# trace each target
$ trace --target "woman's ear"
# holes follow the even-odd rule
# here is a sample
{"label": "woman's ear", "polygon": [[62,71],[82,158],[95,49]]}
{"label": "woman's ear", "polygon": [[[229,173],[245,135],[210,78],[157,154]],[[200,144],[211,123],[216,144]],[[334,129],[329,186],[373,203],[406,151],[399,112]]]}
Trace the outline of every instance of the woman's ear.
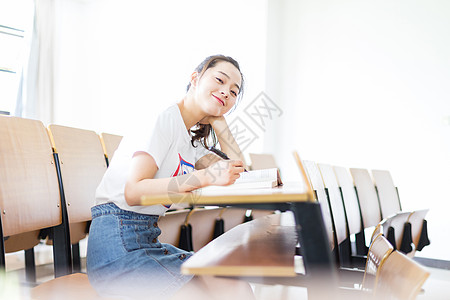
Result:
{"label": "woman's ear", "polygon": [[191,81],[190,79],[191,86],[192,86],[196,87],[199,79],[198,72],[193,72],[191,75]]}

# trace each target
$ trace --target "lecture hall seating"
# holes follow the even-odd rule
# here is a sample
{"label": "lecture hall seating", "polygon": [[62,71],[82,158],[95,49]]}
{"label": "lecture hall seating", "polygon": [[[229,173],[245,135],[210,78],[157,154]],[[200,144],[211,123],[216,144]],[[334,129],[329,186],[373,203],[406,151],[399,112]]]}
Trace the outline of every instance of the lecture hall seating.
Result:
{"label": "lecture hall seating", "polygon": [[[420,251],[426,246],[430,244],[428,237],[426,215],[428,213],[428,209],[414,210],[409,214],[405,223],[407,227],[405,227],[407,235],[412,235],[405,238],[404,245],[397,243],[398,249],[410,256],[414,256],[415,251]],[[381,209],[384,216],[392,215],[394,211],[402,211],[402,208],[398,190],[394,183],[390,172],[386,170],[371,170],[372,176],[378,193]],[[408,245],[406,244],[412,241],[412,245]]]}
{"label": "lecture hall seating", "polygon": [[[28,232],[35,232],[44,228],[54,228],[55,279],[40,285],[33,289],[33,299],[60,299],[62,293],[65,299],[78,299],[82,295],[82,299],[101,299],[90,286],[85,274],[70,274],[70,254],[64,255],[68,252],[70,237],[67,224],[83,222],[90,219],[86,203],[78,203],[79,199],[91,197],[70,191],[88,186],[91,191],[97,183],[92,183],[100,178],[106,167],[104,156],[105,152],[101,146],[99,138],[94,132],[54,125],[50,126],[52,144],[48,134],[40,121],[9,117],[0,117],[0,133],[3,142],[0,146],[1,160],[0,181],[1,190],[0,199],[2,236],[14,236]],[[374,282],[375,292],[379,295],[386,290],[391,295],[413,299],[428,276],[427,272],[407,257],[395,251],[386,258],[374,260],[376,249],[381,236],[374,238],[369,250],[366,268],[366,277],[374,270],[370,267],[377,262],[384,262],[379,265],[379,280]],[[293,252],[288,255],[293,257],[296,243],[295,231],[292,227],[285,226],[278,233],[267,236],[263,230],[258,248],[271,239],[283,239],[275,244],[286,245],[277,252],[282,253],[287,249]],[[280,216],[271,214],[251,222],[236,226],[234,230],[238,231],[245,227],[249,228],[258,222],[265,225],[254,228],[267,228],[267,224],[276,225],[275,218]],[[327,191],[324,184],[325,195],[330,203],[339,199],[336,195],[336,187],[327,185]],[[97,142],[97,150],[90,152],[93,148],[81,146],[87,141],[81,137],[81,132],[89,132],[89,140]],[[274,266],[284,276],[286,271],[292,269],[292,259],[283,259],[286,263],[284,267]],[[76,170],[75,163],[81,169],[94,165],[98,173],[88,175]],[[218,241],[227,239],[234,234],[229,229],[229,233],[222,235],[204,249],[213,247]],[[233,209],[212,209],[209,213],[216,216],[220,210],[223,217],[226,212],[232,213]],[[319,165],[320,176],[324,179],[329,166]],[[83,156],[84,162],[79,161],[81,152],[89,152],[93,160]],[[68,134],[72,141],[65,144],[59,139]],[[409,290],[403,289],[399,292],[395,290],[395,286],[410,286]],[[197,243],[199,249],[206,243],[205,239]],[[424,215],[416,211],[416,218],[423,219]],[[367,288],[368,282],[364,277],[363,288]],[[67,214],[64,218],[64,203],[66,203]],[[197,224],[205,224],[200,217]],[[2,246],[2,258],[4,263],[4,250]],[[88,177],[83,184],[82,177]],[[410,214],[409,221],[413,218],[414,214]],[[335,205],[331,204],[331,214]],[[233,217],[235,224],[239,218]],[[235,225],[228,222],[230,228]],[[102,164],[98,158],[102,156]],[[60,193],[67,194],[64,198]],[[336,212],[340,209],[337,205]],[[242,216],[242,210],[238,213]]]}
{"label": "lecture hall seating", "polygon": [[[53,248],[55,276],[71,273],[70,251],[68,245],[68,228],[63,222],[65,217],[62,211],[63,202],[60,196],[57,169],[55,168],[56,162],[48,134],[41,121],[34,120],[0,116],[0,134],[2,141],[0,145],[1,159],[0,178],[0,207],[2,212],[1,221],[2,237],[15,235],[51,227],[55,241]],[[1,256],[3,264],[5,261],[3,246]]]}

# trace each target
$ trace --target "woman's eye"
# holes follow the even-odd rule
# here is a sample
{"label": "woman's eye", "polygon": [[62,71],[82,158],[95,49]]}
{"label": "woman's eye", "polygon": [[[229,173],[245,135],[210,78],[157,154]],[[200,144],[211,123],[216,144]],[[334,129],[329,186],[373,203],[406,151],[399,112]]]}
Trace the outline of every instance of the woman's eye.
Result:
{"label": "woman's eye", "polygon": [[237,93],[235,91],[231,91],[231,94],[235,97],[237,97]]}
{"label": "woman's eye", "polygon": [[216,80],[221,83],[223,83],[223,80],[217,77],[216,76]]}

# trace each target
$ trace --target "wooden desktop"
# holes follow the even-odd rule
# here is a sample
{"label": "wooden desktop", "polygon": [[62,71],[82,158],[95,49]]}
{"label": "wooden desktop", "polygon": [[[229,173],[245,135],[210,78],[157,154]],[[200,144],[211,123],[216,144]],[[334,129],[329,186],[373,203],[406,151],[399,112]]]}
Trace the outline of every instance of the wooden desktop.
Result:
{"label": "wooden desktop", "polygon": [[[336,271],[334,262],[331,255],[331,251],[319,203],[315,200],[311,188],[306,182],[286,183],[281,187],[261,189],[241,189],[200,190],[186,193],[168,193],[163,195],[145,196],[141,198],[141,205],[151,205],[160,204],[169,205],[173,203],[183,203],[194,206],[225,206],[277,210],[282,212],[292,211],[296,224],[295,229],[301,249],[306,276],[311,282],[316,279],[326,286],[337,286]],[[211,274],[211,270],[207,274],[220,276],[229,275],[238,275],[222,268],[216,268],[217,273]],[[320,287],[308,289],[311,298],[317,298],[313,295],[322,295]],[[252,276],[243,263],[240,276]],[[198,271],[196,275],[206,274],[204,269]],[[272,274],[264,273],[259,276],[269,276]],[[277,276],[275,271],[272,276]]]}

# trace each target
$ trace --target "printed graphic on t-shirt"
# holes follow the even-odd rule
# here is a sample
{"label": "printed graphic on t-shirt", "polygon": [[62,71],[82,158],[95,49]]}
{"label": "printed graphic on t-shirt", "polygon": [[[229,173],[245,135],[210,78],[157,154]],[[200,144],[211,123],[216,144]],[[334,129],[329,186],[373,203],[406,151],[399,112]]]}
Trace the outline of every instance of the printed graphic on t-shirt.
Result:
{"label": "printed graphic on t-shirt", "polygon": [[[177,177],[180,175],[184,175],[194,171],[194,166],[190,163],[183,159],[179,153],[178,152],[179,159],[179,163],[175,172],[170,176],[175,177],[175,178],[169,182],[168,190],[169,192],[169,196],[173,193],[179,193],[180,190],[179,187],[182,184],[192,184],[189,182],[193,180],[195,181],[196,179],[191,177],[189,178],[185,178]],[[170,205],[164,205],[165,207],[170,208]],[[198,182],[197,185],[198,187]]]}
{"label": "printed graphic on t-shirt", "polygon": [[177,168],[173,174],[172,173],[172,177],[187,174],[194,171],[194,165],[186,161],[182,158],[180,154],[178,154],[179,158],[179,163]]}

